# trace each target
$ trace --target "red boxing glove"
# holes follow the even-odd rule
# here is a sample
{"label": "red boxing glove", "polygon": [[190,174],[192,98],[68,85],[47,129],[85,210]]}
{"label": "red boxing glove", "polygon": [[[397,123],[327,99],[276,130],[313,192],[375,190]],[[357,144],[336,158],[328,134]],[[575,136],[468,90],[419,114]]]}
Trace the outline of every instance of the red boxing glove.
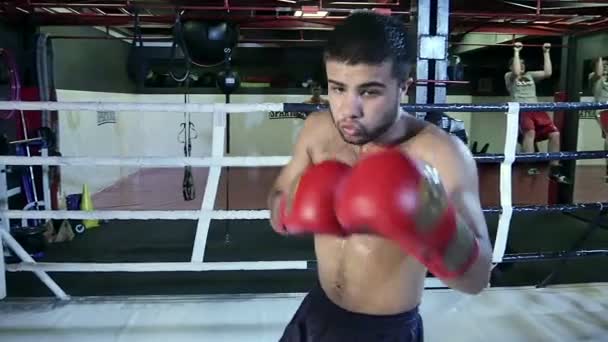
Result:
{"label": "red boxing glove", "polygon": [[294,192],[290,210],[287,207],[287,197],[283,196],[281,200],[279,212],[279,224],[284,227],[287,232],[292,234],[307,233],[314,233],[342,235],[343,232],[334,212],[334,201],[336,189],[342,178],[350,171],[350,167],[346,164],[336,161],[326,161],[311,167],[302,175]]}
{"label": "red boxing glove", "polygon": [[435,275],[442,278],[452,278],[461,275],[468,270],[477,258],[479,248],[475,239],[470,250],[463,251],[459,244],[453,244],[458,232],[456,211],[449,202],[433,168],[420,165],[397,149],[388,149],[365,157],[352,169],[350,174],[341,184],[336,196],[336,214],[340,223],[345,231],[354,233],[369,230],[379,235],[397,242],[405,252],[415,257]]}

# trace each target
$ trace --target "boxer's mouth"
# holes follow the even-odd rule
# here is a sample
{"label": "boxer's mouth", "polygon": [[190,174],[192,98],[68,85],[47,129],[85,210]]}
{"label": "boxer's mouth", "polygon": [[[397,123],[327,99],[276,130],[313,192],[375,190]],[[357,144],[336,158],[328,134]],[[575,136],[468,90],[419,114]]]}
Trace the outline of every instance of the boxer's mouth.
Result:
{"label": "boxer's mouth", "polygon": [[354,122],[346,122],[340,124],[340,128],[342,132],[350,136],[355,136],[359,134],[361,130],[360,125]]}

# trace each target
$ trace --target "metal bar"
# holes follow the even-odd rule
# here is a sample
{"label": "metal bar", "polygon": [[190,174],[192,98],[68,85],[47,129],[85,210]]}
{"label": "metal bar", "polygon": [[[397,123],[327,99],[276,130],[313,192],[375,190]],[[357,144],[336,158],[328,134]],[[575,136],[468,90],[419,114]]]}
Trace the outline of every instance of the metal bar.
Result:
{"label": "metal bar", "polygon": [[[35,261],[19,244],[10,234],[10,233],[0,228],[0,234],[10,249],[23,261],[33,265],[37,265]],[[33,270],[34,274],[55,294],[55,296],[63,300],[69,299],[69,297],[53,279],[45,272],[41,270]],[[9,269],[10,265],[6,265],[6,269]]]}
{"label": "metal bar", "polygon": [[[436,28],[435,35],[442,38],[444,49],[442,58],[438,59],[434,61],[434,76],[435,80],[448,80],[448,75],[447,71],[448,65],[448,44],[447,44],[449,37],[449,22],[450,18],[449,14],[450,8],[450,0],[438,0],[435,2],[436,8],[436,18],[435,22]],[[447,103],[447,91],[446,87],[441,87],[446,83],[429,83],[434,85],[433,89],[434,91],[434,103]]]}
{"label": "metal bar", "polygon": [[336,2],[332,2],[333,5],[353,5],[357,6],[370,5],[377,5],[385,7],[395,7],[400,6],[400,1],[392,2],[385,1],[383,2],[377,2],[369,1],[371,2],[365,1],[356,2],[348,1],[340,1]]}
{"label": "metal bar", "polygon": [[525,262],[544,261],[559,260],[579,258],[590,257],[601,257],[608,256],[608,249],[600,249],[596,250],[588,250],[566,251],[548,252],[526,253],[505,254],[503,258],[503,262]]}
{"label": "metal bar", "polygon": [[[145,9],[161,9],[174,10],[178,8],[182,10],[207,10],[212,11],[214,10],[221,11],[293,11],[298,10],[298,8],[294,8],[282,6],[229,6],[224,5],[220,6],[190,5],[174,5],[146,1],[142,2],[131,2],[132,6]],[[105,3],[83,3],[61,2],[32,2],[29,6],[34,8],[57,7],[88,8],[113,8],[117,9],[126,8],[127,4]]]}
{"label": "metal bar", "polygon": [[[428,35],[431,33],[430,22],[430,0],[413,0],[411,5],[416,7],[415,13],[416,27],[416,41],[420,42],[420,37]],[[418,48],[416,58],[416,75],[423,79],[427,79],[431,78],[429,71],[429,60],[420,58],[422,49]],[[415,88],[415,103],[429,103],[428,94],[428,85],[419,85],[417,84]],[[410,111],[414,113],[419,111]]]}
{"label": "metal bar", "polygon": [[[572,213],[570,212],[562,212],[563,215],[573,218],[582,222],[589,223],[593,221],[589,219],[588,219]],[[608,229],[608,225],[598,224],[599,227],[603,229]]]}
{"label": "metal bar", "polygon": [[569,29],[563,28],[553,28],[549,30],[545,28],[540,28],[536,26],[531,26],[519,27],[511,25],[501,25],[494,23],[491,25],[487,24],[479,25],[470,28],[467,32],[473,32],[481,34],[495,34],[499,33],[504,34],[509,34],[532,35],[546,37],[551,37],[562,36],[569,31]]}
{"label": "metal bar", "polygon": [[[34,13],[28,17],[32,23],[39,25],[79,25],[102,26],[121,26],[132,25],[133,17],[122,14],[110,14],[106,15],[94,14],[49,14]],[[185,20],[206,20],[221,19],[234,21],[236,23],[247,25],[254,27],[261,21],[267,20],[281,23],[284,21],[296,21],[300,23],[309,23],[329,26],[333,27],[337,23],[343,20],[343,17],[328,16],[323,18],[295,17],[288,15],[274,16],[276,15],[257,15],[254,17],[248,14],[224,14],[218,15],[205,10],[201,12],[187,12],[182,18]],[[171,24],[175,22],[175,16],[166,15],[146,16],[142,15],[140,19],[142,23]]]}
{"label": "metal bar", "polygon": [[2,236],[2,234],[0,234],[0,300],[6,298],[7,294],[6,270],[5,263],[5,253],[4,244]]}
{"label": "metal bar", "polygon": [[31,138],[18,140],[10,141],[9,144],[19,144],[26,143],[43,141],[44,140],[40,137],[35,137],[37,138]]}
{"label": "metal bar", "polygon": [[[43,195],[44,209],[50,210],[52,209],[51,188],[50,169],[49,165],[43,165],[42,168],[42,191]],[[48,157],[48,148],[45,147],[40,149],[41,157]]]}
{"label": "metal bar", "polygon": [[317,43],[322,44],[327,42],[327,40],[321,39],[265,39],[247,38],[243,38],[245,39],[240,39],[239,42],[247,42],[251,43],[255,42],[262,43]]}
{"label": "metal bar", "polygon": [[[440,60],[435,60],[435,74],[436,82],[426,82],[429,84],[433,84],[434,96],[434,103],[445,103],[447,100],[447,87],[444,86],[448,83],[441,83],[441,80],[444,80],[448,78],[447,69],[448,63],[447,58]],[[447,51],[447,43],[446,46],[445,44]]]}
{"label": "metal bar", "polygon": [[[0,229],[6,232],[10,232],[9,220],[5,213],[9,209],[8,204],[9,198],[7,180],[7,172],[6,165],[0,165]],[[3,241],[2,234],[0,234],[0,299],[4,299],[7,295],[6,271],[5,264],[5,256],[9,253],[8,249],[5,249],[5,244]]]}
{"label": "metal bar", "polygon": [[[513,212],[523,213],[526,214],[530,213],[547,212],[566,212],[580,210],[601,210],[608,207],[608,202],[599,202],[595,203],[585,203],[569,204],[547,205],[533,205],[513,206]],[[486,208],[483,208],[483,212],[487,214],[497,214],[502,212],[502,208],[498,207],[490,207]]]}
{"label": "metal bar", "polygon": [[[512,47],[515,45],[512,43],[498,43],[492,44],[472,43],[449,42],[450,45],[461,46],[499,46]],[[522,44],[524,48],[525,47],[541,47],[544,45],[540,44]],[[568,46],[564,45],[553,45],[552,43],[551,48],[569,48]]]}
{"label": "metal bar", "polygon": [[[557,160],[571,160],[594,159],[601,159],[608,158],[608,151],[604,150],[598,150],[594,151],[586,151],[564,152],[554,152],[524,153],[516,155],[515,161],[520,162],[533,162]],[[504,155],[500,154],[480,154],[474,155],[474,159],[479,163],[496,163],[504,161]]]}
{"label": "metal bar", "polygon": [[[599,226],[601,220],[606,214],[606,209],[602,209],[594,218],[595,219],[589,221],[586,229],[574,243],[572,244],[568,253],[576,253],[589,238],[593,232],[595,232]],[[542,281],[537,285],[537,288],[547,287],[546,286],[565,266],[567,259],[565,258],[560,260],[560,263],[554,267],[553,271]]]}
{"label": "metal bar", "polygon": [[[579,16],[576,14],[544,14],[538,15],[530,13],[521,13],[511,12],[509,13],[500,13],[500,18],[526,19],[532,19],[541,20],[545,19],[566,18],[576,18]],[[498,13],[494,12],[486,12],[464,11],[454,11],[449,14],[455,17],[464,17],[469,18],[474,17],[478,18],[487,17],[496,17]],[[602,17],[598,15],[594,17]]]}
{"label": "metal bar", "polygon": [[[133,36],[116,37],[114,36],[97,36],[75,35],[54,35],[48,37],[51,39],[75,39],[98,40],[128,40],[133,38]],[[157,37],[151,36],[144,37],[138,38],[146,41],[161,41],[163,40],[172,41],[173,38],[170,36]]]}
{"label": "metal bar", "polygon": [[[154,9],[175,10],[176,7],[182,10],[213,11],[252,11],[287,12],[287,13],[301,10],[301,7],[277,6],[233,6],[224,4],[223,6],[189,5],[170,5],[162,3],[155,3],[144,1],[131,4],[143,9]],[[116,9],[127,8],[126,4],[98,3],[71,3],[63,2],[35,2],[30,4],[30,7],[38,8],[53,7],[91,8],[112,8]],[[355,9],[341,8],[329,8],[319,7],[319,10],[323,11],[341,13],[350,13]],[[391,11],[391,13],[398,14],[410,14],[410,11]],[[383,6],[388,6],[383,4]]]}

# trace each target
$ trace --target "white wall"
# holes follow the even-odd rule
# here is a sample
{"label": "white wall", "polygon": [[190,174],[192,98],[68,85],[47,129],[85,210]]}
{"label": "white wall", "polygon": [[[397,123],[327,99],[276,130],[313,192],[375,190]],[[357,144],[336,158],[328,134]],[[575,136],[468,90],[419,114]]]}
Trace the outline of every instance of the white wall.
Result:
{"label": "white wall", "polygon": [[[177,139],[184,117],[183,113],[150,113],[124,112],[116,113],[117,123],[97,126],[97,112],[67,112],[59,112],[60,150],[64,156],[93,156],[97,157],[126,156],[183,156],[183,146]],[[230,115],[230,156],[266,156],[289,155],[303,121],[298,119],[269,120],[267,112],[235,113]],[[132,167],[87,167],[62,167],[62,187],[65,194],[79,193],[85,182],[92,192],[96,192],[139,170]],[[471,142],[478,141],[480,147],[486,143],[490,144],[489,153],[502,153],[504,148],[506,122],[504,113],[448,113],[453,117],[464,121]],[[176,94],[166,95],[142,95],[63,90],[58,90],[58,101],[114,101],[137,102],[164,102],[183,103],[183,95]],[[192,156],[209,156],[211,149],[211,113],[192,113],[192,121],[196,126],[199,138],[192,140]],[[578,150],[603,149],[599,127],[594,120],[580,120]],[[235,95],[230,98],[232,103],[301,102],[307,99],[308,95]],[[492,97],[448,96],[447,103],[503,103],[507,101],[507,97]],[[207,103],[224,102],[224,95],[190,95],[190,102]],[[580,161],[579,164],[602,164],[603,160]],[[554,101],[549,96],[540,101]],[[546,151],[546,142],[539,147]]]}
{"label": "white wall", "polygon": [[[478,141],[479,149],[486,143],[491,144],[487,153],[503,153],[506,135],[506,118],[505,113],[499,112],[481,112],[477,113],[472,113],[472,117],[471,128],[469,133],[470,141]],[[508,97],[475,96],[470,103],[479,104],[504,103],[509,101]],[[538,144],[540,151],[547,151],[547,142],[542,142]],[[555,100],[551,97],[539,97],[539,101],[546,102],[552,102]],[[549,114],[552,118],[553,113],[549,112]]]}
{"label": "white wall", "polygon": [[[604,150],[604,141],[601,136],[601,129],[596,119],[582,118],[579,121],[577,141],[577,151],[596,150]],[[603,159],[593,159],[591,160],[581,160],[577,161],[577,165],[605,165],[606,161]],[[586,97],[581,97],[581,102],[593,102],[594,98],[590,96]]]}
{"label": "white wall", "polygon": [[[64,111],[59,113],[60,151],[65,156],[111,157],[116,156],[183,156],[183,145],[178,142],[178,134],[184,118],[183,113],[160,113],[120,112],[116,113],[116,123],[97,126],[97,112],[80,112]],[[96,192],[114,183],[139,169],[128,167],[85,166],[87,167],[62,167],[62,188],[65,194],[79,193],[84,183],[88,184],[91,192]],[[57,90],[58,101],[174,102],[178,103],[183,102],[183,95],[141,95]],[[198,130],[198,138],[193,141],[192,154],[196,156],[210,156],[211,138],[211,113],[192,113],[192,121]],[[209,102],[221,101],[222,97],[209,95]]]}
{"label": "white wall", "polygon": [[[231,114],[230,123],[230,155],[239,156],[280,156],[290,155],[298,133],[304,121],[299,119],[278,119],[268,120],[269,112],[254,112],[249,113]],[[310,95],[234,95],[230,97],[232,103],[300,103],[309,99]]]}
{"label": "white wall", "polygon": [[[162,113],[120,112],[116,114],[116,123],[97,126],[97,112],[81,112],[63,111],[59,113],[60,150],[63,156],[121,157],[150,156],[183,156],[183,144],[178,141],[179,126],[184,120],[184,113]],[[298,119],[268,120],[268,112],[230,114],[231,134],[230,155],[247,156],[289,155],[293,144],[303,121]],[[118,180],[136,172],[139,168],[127,167],[85,166],[87,167],[62,167],[62,189],[65,194],[80,193],[85,182],[92,193],[99,191],[113,184]],[[58,101],[155,102],[183,103],[183,95],[175,94],[165,95],[105,93],[67,90],[57,90]],[[211,152],[212,113],[192,113],[191,120],[195,125],[199,138],[192,140],[192,156],[209,156]],[[291,102],[302,102],[310,97],[306,95],[233,95],[230,101],[234,103]],[[224,102],[224,95],[190,95],[190,103],[213,103]]]}

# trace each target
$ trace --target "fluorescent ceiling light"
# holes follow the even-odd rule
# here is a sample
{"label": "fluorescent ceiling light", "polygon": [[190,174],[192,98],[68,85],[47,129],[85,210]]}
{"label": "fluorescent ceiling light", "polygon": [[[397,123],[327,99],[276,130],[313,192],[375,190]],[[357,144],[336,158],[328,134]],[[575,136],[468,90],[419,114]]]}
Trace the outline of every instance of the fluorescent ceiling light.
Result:
{"label": "fluorescent ceiling light", "polygon": [[73,13],[73,11],[69,9],[60,7],[52,7],[50,8],[53,12],[58,13]]}
{"label": "fluorescent ceiling light", "polygon": [[322,18],[328,15],[328,12],[326,11],[319,11],[307,13],[304,13],[300,10],[299,10],[294,13],[295,18],[296,17],[316,18]]}

